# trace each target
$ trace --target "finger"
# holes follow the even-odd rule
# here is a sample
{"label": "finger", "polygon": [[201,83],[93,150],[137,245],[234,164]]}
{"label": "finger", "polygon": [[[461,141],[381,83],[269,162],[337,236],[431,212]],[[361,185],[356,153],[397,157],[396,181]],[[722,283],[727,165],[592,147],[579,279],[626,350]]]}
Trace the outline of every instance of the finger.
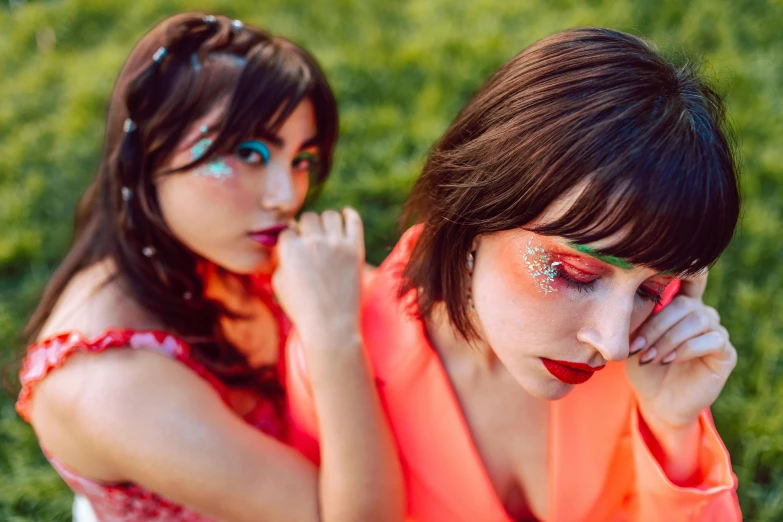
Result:
{"label": "finger", "polygon": [[289,226],[289,227],[285,229],[279,234],[278,239],[278,246],[285,244],[298,237],[299,233],[298,234],[298,229],[293,228]]}
{"label": "finger", "polygon": [[[663,334],[657,342],[651,343],[647,349],[640,354],[640,362],[644,364],[652,362],[655,360],[661,362],[665,361],[672,362],[667,359],[675,349],[688,340],[699,336],[710,331],[713,326],[711,318],[705,310],[695,310],[684,317]],[[655,355],[649,356],[655,349]]]}
{"label": "finger", "polygon": [[728,340],[726,334],[719,330],[714,330],[690,339],[689,339],[677,348],[675,352],[676,356],[673,361],[675,363],[682,363],[698,359],[702,359],[713,371],[720,372],[726,369],[732,369],[736,363],[737,354],[735,349]]}
{"label": "finger", "polygon": [[691,298],[681,295],[674,298],[670,304],[664,308],[656,315],[652,315],[637,329],[633,338],[631,341],[630,350],[631,355],[638,353],[643,349],[648,349],[656,344],[663,335],[695,308],[697,301]]}
{"label": "finger", "polygon": [[707,283],[708,275],[706,271],[695,276],[687,278],[681,280],[681,284],[679,294],[701,299],[705,291]]}
{"label": "finger", "polygon": [[721,321],[720,315],[716,309],[710,306],[705,307],[705,309],[709,315],[714,324],[718,324],[719,325]]}
{"label": "finger", "polygon": [[320,233],[322,230],[321,218],[316,213],[310,212],[306,212],[300,217],[299,224],[300,233],[304,235]]}
{"label": "finger", "polygon": [[289,219],[287,223],[287,228],[284,230],[289,230],[294,232],[294,233],[298,235],[300,231],[299,224],[295,219]]}
{"label": "finger", "polygon": [[346,233],[347,237],[353,239],[356,245],[360,247],[363,255],[364,253],[364,233],[362,220],[358,212],[354,209],[349,207],[345,207],[342,212],[345,222]]}
{"label": "finger", "polygon": [[321,219],[325,233],[329,236],[336,238],[342,237],[344,234],[343,220],[341,215],[335,211],[331,210],[327,210],[321,214]]}
{"label": "finger", "polygon": [[285,279],[281,274],[280,270],[276,270],[273,274],[271,279],[272,289],[274,293],[278,298],[277,302],[283,310],[286,315],[290,315],[290,310],[286,310],[286,300],[278,297],[285,293],[284,283]]}

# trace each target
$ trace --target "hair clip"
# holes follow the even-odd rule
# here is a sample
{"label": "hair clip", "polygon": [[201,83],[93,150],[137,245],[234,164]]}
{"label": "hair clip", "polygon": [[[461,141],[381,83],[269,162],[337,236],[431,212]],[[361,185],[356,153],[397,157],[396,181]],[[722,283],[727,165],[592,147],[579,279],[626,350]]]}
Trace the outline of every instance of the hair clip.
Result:
{"label": "hair clip", "polygon": [[239,20],[235,19],[236,20],[233,20],[231,26],[236,30],[241,30],[244,26],[243,22],[242,22]]}
{"label": "hair clip", "polygon": [[200,71],[201,66],[198,57],[196,53],[192,53],[194,54],[191,54],[191,63],[192,69],[196,72]]}
{"label": "hair clip", "polygon": [[124,185],[121,189],[121,193],[123,201],[127,202],[131,199],[132,193],[131,189],[125,186]]}
{"label": "hair clip", "polygon": [[216,23],[216,19],[215,16],[211,15],[207,15],[202,18],[202,21],[209,24],[213,24]]}
{"label": "hair clip", "polygon": [[165,57],[168,51],[165,47],[160,47],[155,53],[153,56],[153,61],[157,63],[160,63],[164,57]]}
{"label": "hair clip", "polygon": [[136,130],[137,126],[135,122],[129,118],[128,118],[124,121],[123,128],[124,132],[127,133],[134,132],[132,131]]}
{"label": "hair clip", "polygon": [[150,258],[156,254],[156,251],[154,247],[150,246],[145,246],[142,250],[142,254],[146,257]]}

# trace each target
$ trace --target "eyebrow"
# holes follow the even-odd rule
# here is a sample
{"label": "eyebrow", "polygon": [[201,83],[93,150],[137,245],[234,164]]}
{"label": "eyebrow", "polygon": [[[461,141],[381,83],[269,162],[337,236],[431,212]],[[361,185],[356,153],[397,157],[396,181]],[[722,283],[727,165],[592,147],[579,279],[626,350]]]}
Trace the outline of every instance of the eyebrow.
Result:
{"label": "eyebrow", "polygon": [[[279,136],[274,134],[268,133],[263,133],[258,136],[267,141],[273,145],[277,147],[282,147],[285,145],[285,141]],[[313,136],[301,144],[299,148],[300,150],[305,149],[318,144],[318,136]]]}
{"label": "eyebrow", "polygon": [[632,270],[635,266],[622,258],[600,254],[596,249],[577,243],[569,242],[568,245],[578,251],[606,263],[620,268],[626,270]]}

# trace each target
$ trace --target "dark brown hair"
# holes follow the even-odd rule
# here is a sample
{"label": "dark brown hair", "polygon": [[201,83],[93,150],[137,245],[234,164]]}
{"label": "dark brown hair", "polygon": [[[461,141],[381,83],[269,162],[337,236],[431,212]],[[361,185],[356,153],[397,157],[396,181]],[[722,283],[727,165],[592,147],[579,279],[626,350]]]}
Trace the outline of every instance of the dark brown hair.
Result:
{"label": "dark brown hair", "polygon": [[[453,325],[468,340],[476,334],[465,309],[468,283],[464,263],[476,235],[522,227],[540,234],[562,236],[578,243],[592,243],[622,231],[622,239],[599,251],[637,264],[685,275],[694,274],[713,263],[730,242],[738,220],[740,200],[736,167],[721,99],[698,75],[692,64],[676,67],[660,57],[650,44],[634,36],[603,28],[576,28],[537,41],[502,67],[464,108],[431,153],[405,207],[405,221],[422,220],[424,228],[404,272],[401,293],[418,290],[418,312],[425,318],[437,302],[444,302]],[[577,189],[582,189],[571,208],[557,221],[530,225],[551,203]]]}
{"label": "dark brown hair", "polygon": [[[46,287],[43,297],[24,331],[28,341],[33,343],[69,281],[80,271],[101,260],[110,259],[117,265],[118,279],[138,303],[193,346],[196,357],[220,377],[227,379],[248,370],[240,353],[223,336],[219,319],[231,313],[215,301],[203,298],[203,281],[198,269],[202,261],[173,235],[163,220],[153,181],[190,126],[220,103],[228,102],[214,142],[202,157],[179,170],[184,170],[232,149],[251,136],[275,133],[301,101],[309,98],[315,109],[320,161],[311,179],[312,194],[317,192],[330,171],[338,124],[335,98],[318,63],[306,50],[287,40],[222,16],[198,12],[177,14],[161,22],[137,43],[120,73],[111,98],[102,159],[97,176],[80,201],[76,216],[75,236],[72,247]],[[142,251],[148,244],[155,248],[154,258],[145,257]],[[124,186],[131,190],[131,196],[126,202],[123,197]],[[126,118],[134,121],[135,129],[125,127]]]}

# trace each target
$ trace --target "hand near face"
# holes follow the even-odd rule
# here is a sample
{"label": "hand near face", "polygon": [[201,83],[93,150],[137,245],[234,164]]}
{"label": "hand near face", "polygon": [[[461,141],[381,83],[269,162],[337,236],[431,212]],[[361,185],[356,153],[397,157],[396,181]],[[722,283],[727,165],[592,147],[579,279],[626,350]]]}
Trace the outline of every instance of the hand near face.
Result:
{"label": "hand near face", "polygon": [[362,220],[355,210],[346,208],[342,213],[327,211],[320,215],[313,213],[303,213],[296,227],[289,228],[281,234],[278,244],[278,266],[273,276],[272,283],[281,305],[298,330],[306,346],[321,346],[319,339],[331,339],[336,341],[345,337],[356,335],[359,330],[359,316],[361,273],[365,256]]}
{"label": "hand near face", "polygon": [[702,410],[711,406],[721,391],[729,375],[736,365],[737,354],[729,339],[728,331],[720,323],[720,317],[715,309],[704,304],[702,299],[708,276],[704,274],[683,281],[679,292],[672,302],[657,314],[649,317],[637,330],[631,340],[631,351],[644,341],[644,347],[626,362],[627,375],[636,392],[642,414],[648,420],[674,427],[682,427],[695,421]]}

